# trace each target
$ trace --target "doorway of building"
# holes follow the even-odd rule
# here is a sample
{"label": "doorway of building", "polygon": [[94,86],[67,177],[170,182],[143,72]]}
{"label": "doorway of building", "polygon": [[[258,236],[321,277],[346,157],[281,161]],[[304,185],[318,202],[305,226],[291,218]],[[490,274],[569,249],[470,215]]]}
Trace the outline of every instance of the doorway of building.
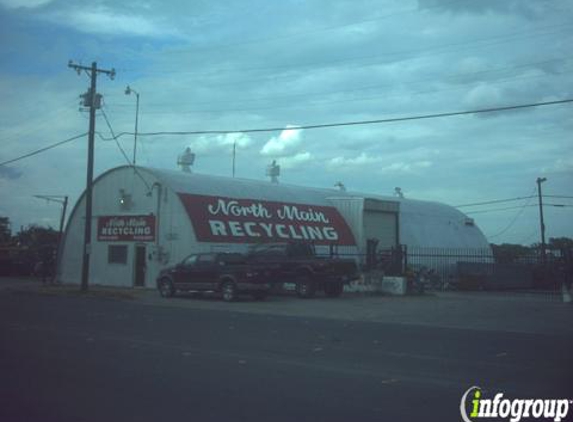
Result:
{"label": "doorway of building", "polygon": [[145,286],[146,259],[146,245],[135,245],[134,280],[134,286],[141,287]]}

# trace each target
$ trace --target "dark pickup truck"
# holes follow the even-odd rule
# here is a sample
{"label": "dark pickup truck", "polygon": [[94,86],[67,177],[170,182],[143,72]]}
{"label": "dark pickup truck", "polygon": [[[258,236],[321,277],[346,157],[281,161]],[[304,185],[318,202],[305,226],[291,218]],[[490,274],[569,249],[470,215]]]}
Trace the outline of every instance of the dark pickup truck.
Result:
{"label": "dark pickup truck", "polygon": [[157,278],[157,286],[161,295],[165,297],[171,297],[179,291],[195,292],[210,291],[220,292],[225,301],[234,301],[240,293],[249,293],[257,300],[263,300],[267,295],[270,287],[269,283],[270,273],[265,267],[251,263],[247,263],[244,255],[233,253],[203,253],[190,255],[174,266],[162,270]]}
{"label": "dark pickup truck", "polygon": [[306,298],[313,297],[317,291],[324,291],[328,297],[337,297],[341,295],[346,283],[358,278],[358,269],[354,260],[329,257],[321,257],[317,256],[313,245],[306,242],[289,242],[283,243],[260,244],[252,247],[247,255],[247,262],[252,265],[265,267],[271,274],[271,283],[275,284],[286,283],[294,283],[296,292],[299,297]]}

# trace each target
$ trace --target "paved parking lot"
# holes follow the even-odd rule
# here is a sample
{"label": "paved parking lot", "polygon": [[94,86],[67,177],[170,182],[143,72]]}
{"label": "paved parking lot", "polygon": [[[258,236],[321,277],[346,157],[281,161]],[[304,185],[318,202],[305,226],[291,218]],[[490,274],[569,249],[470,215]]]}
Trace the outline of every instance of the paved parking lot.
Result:
{"label": "paved parking lot", "polygon": [[36,281],[0,280],[0,420],[13,422],[37,420],[58,422],[190,420],[285,421],[441,421],[460,420],[460,399],[470,386],[479,386],[489,398],[498,391],[512,398],[570,397],[571,325],[573,306],[559,302],[556,295],[465,293],[452,293],[414,297],[389,297],[345,294],[342,298],[302,300],[292,296],[271,297],[266,303],[246,300],[228,304],[215,297],[162,299],[156,291],[91,287],[89,294],[79,294],[78,286],[43,287]]}
{"label": "paved parking lot", "polygon": [[[230,311],[255,314],[326,318],[340,320],[382,322],[400,324],[524,333],[556,334],[573,333],[573,304],[564,304],[560,295],[553,292],[446,292],[429,293],[421,296],[396,297],[359,293],[346,293],[340,298],[317,297],[313,299],[300,299],[293,294],[285,294],[269,297],[265,302],[257,302],[246,296],[235,303],[225,303],[216,295],[207,294],[200,297],[188,294],[169,299],[162,298],[155,290],[116,289],[92,286],[89,293],[95,296],[121,300],[129,300],[141,305],[184,308],[201,310]],[[7,288],[19,291],[42,294],[76,294],[78,286],[63,286],[43,287],[37,280],[0,279],[0,288]]]}

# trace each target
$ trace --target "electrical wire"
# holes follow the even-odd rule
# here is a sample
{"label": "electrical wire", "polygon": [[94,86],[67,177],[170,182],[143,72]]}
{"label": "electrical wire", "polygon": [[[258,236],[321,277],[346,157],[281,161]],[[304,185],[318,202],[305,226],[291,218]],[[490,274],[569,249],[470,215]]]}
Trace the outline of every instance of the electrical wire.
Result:
{"label": "electrical wire", "polygon": [[6,128],[2,128],[0,137],[1,136],[3,145],[20,140],[25,137],[38,137],[38,134],[45,133],[45,129],[52,121],[65,121],[73,110],[71,109],[70,105],[65,105],[57,108],[52,108],[44,113],[38,115],[37,110],[31,110],[33,109],[22,110],[18,106],[18,111],[21,115],[26,116],[26,122],[24,128],[16,122],[12,121],[12,127]]}
{"label": "electrical wire", "polygon": [[103,117],[109,129],[111,134],[123,156],[129,165],[133,168],[135,172],[145,185],[150,192],[152,188],[150,185],[141,174],[135,165],[131,161],[125,152],[114,133],[113,129],[106,114],[104,108],[100,109],[100,110]]}
{"label": "electrical wire", "polygon": [[530,205],[531,201],[531,200],[534,196],[535,191],[535,187],[534,187],[529,198],[525,204],[521,207],[514,217],[506,227],[493,235],[487,236],[488,240],[490,240],[500,236],[509,230],[515,223],[522,214],[525,209]]}
{"label": "electrical wire", "polygon": [[[475,114],[497,112],[553,105],[564,104],[573,102],[573,98],[553,101],[523,104],[517,105],[451,112],[409,116],[383,119],[307,125],[297,126],[291,129],[301,130],[320,129],[334,127],[340,127],[364,125],[390,123],[397,122],[439,118]],[[274,128],[267,128],[231,130],[180,131],[144,132],[138,132],[138,136],[168,136],[219,134],[244,133],[277,132],[285,130],[285,127],[276,127]],[[88,133],[86,133],[64,140],[40,149],[16,158],[0,163],[0,165],[6,165],[40,153],[85,136]],[[117,141],[120,137],[128,135],[134,136],[134,132],[122,132],[116,135],[111,126],[103,109],[102,113],[112,135],[109,139],[98,133],[101,139],[107,141],[112,140]],[[133,165],[127,156],[121,145],[117,142],[119,148],[127,162],[131,165]]]}
{"label": "electrical wire", "polygon": [[[485,210],[473,211],[466,212],[465,214],[472,215],[486,213],[497,212],[511,210],[516,209],[520,209],[520,210],[524,207],[523,205],[521,206],[515,206],[499,208],[489,209]],[[530,205],[526,205],[525,207],[537,206],[535,205],[537,204],[532,204]],[[534,197],[536,196],[531,196]]]}
{"label": "electrical wire", "polygon": [[[494,204],[499,203],[510,202],[537,197],[537,195],[530,195],[532,196],[519,197],[504,199],[494,200],[483,202],[459,205],[455,205],[456,208],[469,207],[477,206]],[[573,196],[555,195],[542,195],[543,198],[554,198],[569,199],[573,199]],[[548,205],[552,205],[556,206],[560,204],[545,204]]]}
{"label": "electrical wire", "polygon": [[[240,103],[274,102],[285,99],[306,99],[309,97],[318,97],[374,90],[393,87],[395,83],[383,83],[342,89],[307,93],[297,93],[281,95],[249,98],[241,98]],[[449,83],[451,83],[456,79],[463,79],[495,73],[511,71],[519,69],[535,68],[541,66],[553,63],[561,63],[572,60],[571,58],[554,58],[545,60],[518,64],[519,65],[501,67],[473,72],[457,73],[452,73],[438,76]],[[405,86],[423,84],[427,85],[428,82],[436,82],[436,75],[430,77],[406,81],[400,85]],[[148,105],[147,108],[160,107],[172,107],[178,104],[172,102],[166,103],[161,103],[155,102]],[[209,102],[193,102],[194,106],[221,104],[229,104],[229,100],[217,103]],[[112,107],[126,108],[133,109],[133,103],[114,103]],[[513,80],[523,78],[518,76],[513,76],[509,78],[500,78],[493,80],[496,82],[507,79]],[[455,85],[461,86],[484,81],[483,80],[472,80],[467,83],[460,83]],[[147,112],[146,114],[155,114]],[[547,75],[540,75],[544,77]]]}
{"label": "electrical wire", "polygon": [[[444,89],[428,89],[406,93],[380,94],[368,97],[348,98],[333,100],[329,100],[319,99],[315,102],[304,102],[304,109],[311,107],[322,107],[334,104],[347,104],[352,102],[375,101],[386,100],[389,98],[397,97],[402,98],[406,95],[410,97],[421,95],[441,93],[455,91],[462,89],[467,90],[467,83]],[[165,115],[182,114],[194,114],[207,113],[211,114],[222,113],[233,113],[287,109],[301,106],[300,102],[274,106],[264,105],[230,109],[216,109],[179,111],[146,111],[141,114],[146,115],[156,115],[161,114]],[[503,83],[514,82],[518,80],[531,79],[546,78],[546,75],[529,75],[525,76],[512,77],[495,80],[495,84],[489,85],[495,87],[499,84]],[[571,70],[555,74],[555,76],[571,73]],[[471,84],[479,84],[484,81],[472,81]]]}
{"label": "electrical wire", "polygon": [[[511,206],[513,207],[508,207],[491,209],[475,211],[466,212],[466,214],[471,215],[486,213],[496,212],[522,208],[522,206]],[[559,204],[548,203],[544,203],[543,206],[545,207],[549,207],[566,208],[573,207],[573,205]],[[531,204],[525,206],[529,207],[536,207],[539,205],[535,204]],[[530,197],[531,198],[537,197],[535,195]]]}
{"label": "electrical wire", "polygon": [[541,195],[544,197],[552,198],[569,199],[573,199],[573,196],[559,195]]}
{"label": "electrical wire", "polygon": [[[440,45],[400,51],[392,51],[381,54],[372,54],[354,57],[347,57],[328,60],[306,62],[286,67],[284,64],[280,65],[256,67],[249,67],[239,68],[235,66],[221,69],[204,73],[199,73],[179,70],[173,71],[162,69],[156,69],[156,71],[165,74],[190,74],[196,77],[202,77],[215,75],[219,77],[221,73],[240,73],[278,70],[283,71],[291,71],[307,67],[321,67],[325,68],[345,62],[354,62],[360,60],[377,60],[382,59],[386,60],[390,57],[395,56],[413,56],[404,60],[414,59],[431,54],[440,54],[458,50],[462,48],[467,51],[468,45],[484,43],[476,47],[485,47],[524,38],[537,37],[559,33],[570,28],[569,24],[565,23],[560,25],[552,25],[539,28],[533,31],[520,31],[513,33],[484,38],[480,38],[468,41],[456,42]],[[366,64],[353,64],[359,66],[369,66]],[[146,75],[154,72],[146,71]]]}
{"label": "electrical wire", "polygon": [[526,242],[528,242],[534,237],[537,235],[537,231],[533,231],[528,235],[518,242],[518,244],[526,244]]}
{"label": "electrical wire", "polygon": [[[188,49],[184,51],[175,51],[170,54],[183,54],[196,53],[202,50],[207,50],[210,52],[214,50],[233,48],[244,45],[272,42],[286,39],[306,37],[311,34],[336,30],[372,22],[376,22],[390,18],[415,12],[419,12],[421,8],[417,7],[411,9],[407,9],[387,14],[380,16],[347,23],[339,25],[335,25],[303,31],[296,31],[295,33],[282,35],[274,37],[253,39],[233,43],[217,45],[211,45],[199,48]],[[465,0],[454,0],[447,2],[441,2],[438,4],[426,6],[424,10],[441,9],[451,5],[467,1]]]}
{"label": "electrical wire", "polygon": [[[291,128],[298,130],[325,129],[324,128],[356,126],[399,122],[440,118],[466,115],[499,112],[522,109],[571,103],[573,99],[564,99],[560,100],[523,104],[461,111],[426,114],[380,119],[331,123],[302,125]],[[221,130],[175,131],[143,132],[138,132],[138,137],[147,136],[172,136],[195,135],[247,133],[276,132],[285,130],[285,127],[273,127],[271,128],[255,128],[243,129]],[[116,135],[117,138],[128,135],[133,136],[134,132],[122,132]],[[112,138],[104,138],[111,140]]]}
{"label": "electrical wire", "polygon": [[89,133],[84,133],[55,143],[39,149],[23,155],[3,162],[0,162],[0,166],[2,166],[16,162],[21,160],[41,153],[81,138],[87,135]]}
{"label": "electrical wire", "polygon": [[[469,85],[478,85],[484,82],[482,79],[454,85],[454,86],[443,89],[437,89],[433,88],[407,92],[381,93],[374,96],[364,97],[346,98],[334,100],[329,100],[324,98],[310,99],[304,102],[304,108],[315,107],[320,107],[342,103],[347,104],[353,102],[376,101],[396,97],[402,98],[406,95],[412,97],[421,95],[434,94],[463,90],[465,93]],[[217,113],[235,113],[257,111],[262,110],[266,111],[271,110],[287,109],[301,106],[301,101],[279,105],[274,105],[264,104],[265,101],[271,104],[275,104],[278,99],[289,97],[288,95],[255,99],[247,99],[241,101],[241,105],[254,102],[259,103],[252,107],[213,109],[173,110],[146,111],[141,114],[148,115],[174,115],[185,114],[183,115],[206,113],[216,114]],[[509,83],[527,79],[532,79],[547,78],[546,74],[540,75],[526,75],[509,77],[492,80],[490,86],[495,87],[503,83]],[[335,91],[324,94],[329,95],[341,94],[345,92],[352,92],[363,91],[362,87],[355,90],[349,90]],[[133,107],[126,104],[114,104],[112,107],[115,111],[120,113],[125,111],[125,109],[117,110],[116,107],[121,108]],[[552,74],[552,76],[559,76],[571,73],[573,66],[566,71]],[[173,107],[175,104],[155,104],[147,109],[152,109],[154,105],[163,107],[168,106]],[[311,97],[317,94],[295,94],[299,97]],[[223,104],[220,103],[202,102],[203,103],[194,103],[194,105],[206,104],[204,105]],[[416,84],[419,82],[414,82],[411,84]],[[229,101],[224,104],[228,105]]]}
{"label": "electrical wire", "polygon": [[454,207],[458,208],[476,206],[487,205],[499,203],[509,202],[521,200],[526,199],[528,199],[532,197],[535,197],[535,195],[531,195],[533,196],[518,197],[506,199],[492,200],[484,202],[472,203],[468,204],[456,205]]}
{"label": "electrical wire", "polygon": [[112,136],[111,140],[112,139],[115,141],[118,148],[129,165],[133,165],[133,164],[127,155],[125,151],[119,142],[117,138],[114,133],[113,129],[111,125],[103,108],[101,109],[100,110],[102,115],[109,129]]}

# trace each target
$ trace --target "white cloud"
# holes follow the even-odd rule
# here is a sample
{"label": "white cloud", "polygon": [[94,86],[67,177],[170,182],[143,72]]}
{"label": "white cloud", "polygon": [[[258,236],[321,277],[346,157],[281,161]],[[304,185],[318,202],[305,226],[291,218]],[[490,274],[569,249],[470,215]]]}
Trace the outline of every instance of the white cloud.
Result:
{"label": "white cloud", "polygon": [[[571,184],[570,137],[572,123],[568,107],[544,107],[519,112],[427,120],[304,131],[287,123],[309,124],[363,120],[531,102],[548,98],[562,99],[571,89],[571,76],[567,72],[567,61],[552,60],[567,56],[572,34],[567,0],[548,2],[563,10],[544,14],[542,23],[552,31],[531,37],[507,37],[517,31],[539,32],[539,23],[524,21],[522,14],[499,13],[493,6],[484,14],[425,12],[406,13],[399,19],[345,27],[345,23],[366,21],[394,10],[372,14],[372,2],[305,2],[304,19],[289,19],[298,2],[289,0],[267,7],[265,2],[159,2],[154,0],[113,2],[104,0],[88,3],[77,0],[0,0],[6,21],[25,24],[4,25],[6,41],[0,48],[7,60],[2,61],[0,127],[3,144],[0,160],[12,158],[87,130],[86,113],[77,113],[77,96],[86,90],[86,79],[77,77],[64,66],[69,58],[118,68],[116,82],[101,78],[98,88],[104,96],[115,132],[133,131],[134,100],[123,95],[122,88],[129,83],[142,92],[140,132],[208,130],[268,127],[283,127],[282,134],[256,135],[141,137],[138,143],[138,161],[153,167],[175,168],[175,158],[188,144],[198,155],[197,171],[207,174],[231,175],[233,140],[237,140],[236,171],[240,177],[263,179],[265,166],[275,158],[284,169],[289,182],[309,186],[329,186],[342,179],[352,190],[390,193],[397,184],[411,197],[457,203],[525,195],[543,168],[548,170],[552,193],[565,193]],[[53,194],[80,195],[84,180],[77,176],[85,173],[85,140],[80,140],[9,166],[23,175],[0,173],[0,198],[22,196],[17,202],[1,203],[2,211],[20,225],[38,221],[50,211],[57,218],[57,206],[39,210],[33,198],[48,179],[53,181]],[[124,162],[114,143],[97,142],[96,174]],[[573,228],[562,209],[552,220],[553,235],[570,235]],[[120,138],[129,156],[133,150],[131,136]],[[484,222],[484,232],[494,232],[500,222]],[[394,0],[391,7],[402,12],[404,5]],[[97,130],[108,132],[101,119]],[[78,30],[91,36],[77,36]]]}
{"label": "white cloud", "polygon": [[291,125],[287,125],[287,128],[282,131],[279,136],[273,137],[264,145],[260,152],[263,156],[274,156],[278,157],[291,155],[301,143],[302,139],[302,131]]}
{"label": "white cloud", "polygon": [[409,173],[414,171],[431,167],[434,164],[430,161],[418,161],[416,162],[407,162],[409,163],[401,162],[397,162],[381,168],[379,171],[382,173]]}
{"label": "white cloud", "polygon": [[483,83],[473,88],[469,91],[465,97],[464,101],[467,106],[473,108],[478,107],[495,106],[501,104],[502,96],[501,90],[497,87],[496,87]]}
{"label": "white cloud", "polygon": [[460,74],[469,74],[482,71],[487,70],[488,65],[485,59],[481,57],[475,57],[466,57],[461,60],[457,65],[457,69]]}
{"label": "white cloud", "polygon": [[308,152],[302,152],[295,155],[287,157],[283,157],[278,164],[283,168],[290,169],[302,166],[304,164],[309,162],[313,160],[313,155]]}
{"label": "white cloud", "polygon": [[8,8],[34,8],[39,7],[52,2],[52,0],[0,0],[0,4]]}
{"label": "white cloud", "polygon": [[354,167],[358,167],[369,164],[378,163],[382,160],[380,157],[371,156],[365,153],[361,153],[359,156],[352,158],[348,158],[340,156],[333,158],[328,162],[328,166],[332,169]]}
{"label": "white cloud", "polygon": [[235,143],[237,149],[245,149],[252,144],[252,140],[248,135],[240,133],[235,133],[233,134],[228,134],[213,136],[201,136],[191,141],[188,145],[193,152],[207,154],[217,152],[230,151]]}
{"label": "white cloud", "polygon": [[542,173],[559,172],[573,172],[573,158],[569,157],[564,157],[556,159],[551,167],[542,169]]}
{"label": "white cloud", "polygon": [[376,166],[375,171],[379,173],[410,173],[422,169],[430,167],[433,165],[432,161],[427,160],[397,161],[391,162],[391,157],[375,156],[369,155],[365,153],[364,153],[352,158],[347,158],[339,156],[332,159],[327,163],[327,168],[334,171],[358,171],[366,166]]}
{"label": "white cloud", "polygon": [[135,15],[130,15],[118,13],[106,7],[101,6],[93,9],[72,9],[47,15],[47,19],[56,23],[70,26],[79,31],[89,33],[116,35],[128,35],[154,37],[174,36],[178,33],[172,29],[163,26],[146,17]]}

